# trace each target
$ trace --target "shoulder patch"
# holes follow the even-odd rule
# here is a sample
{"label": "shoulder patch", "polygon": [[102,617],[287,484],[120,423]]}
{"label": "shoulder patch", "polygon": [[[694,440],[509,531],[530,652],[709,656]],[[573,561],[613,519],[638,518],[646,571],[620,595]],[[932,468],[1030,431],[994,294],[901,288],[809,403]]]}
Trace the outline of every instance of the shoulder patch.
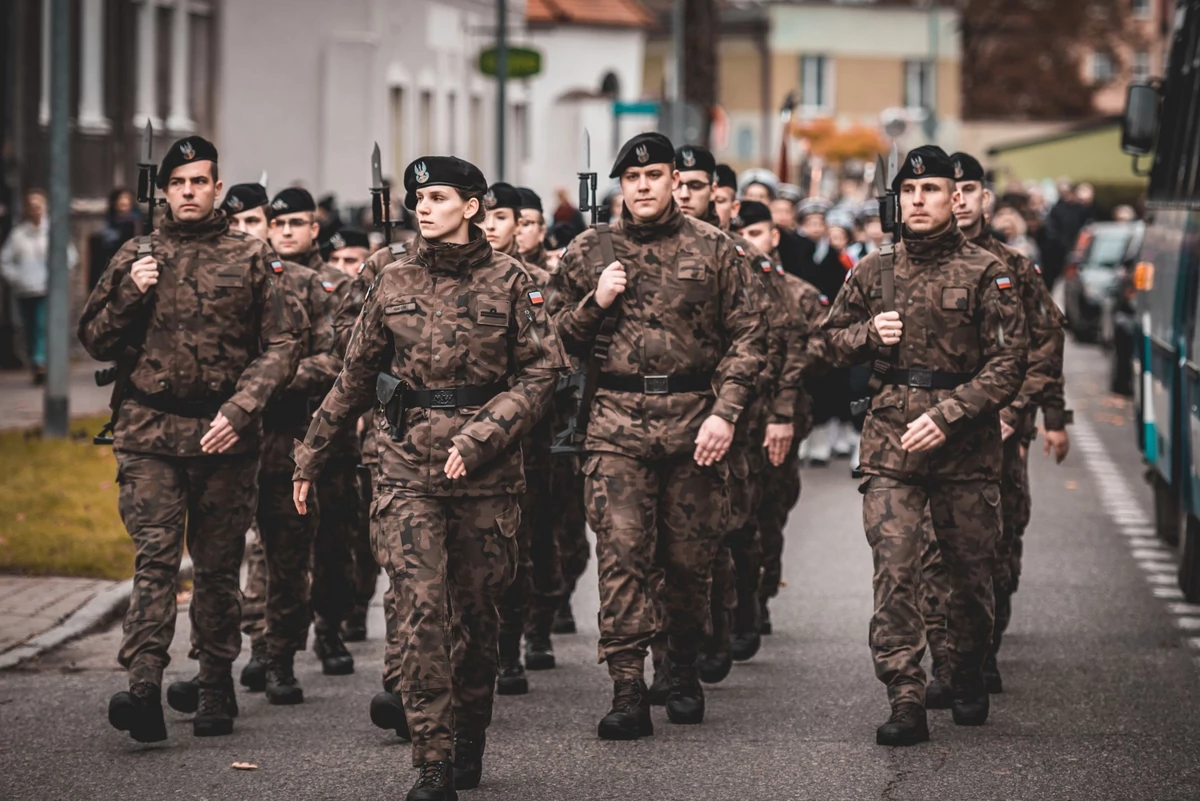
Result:
{"label": "shoulder patch", "polygon": [[746,253],[745,249],[739,244],[735,243],[734,245],[735,249],[740,256],[745,257]]}
{"label": "shoulder patch", "polygon": [[535,289],[529,292],[528,295],[531,304],[537,306],[544,304],[544,298],[540,290]]}
{"label": "shoulder patch", "polygon": [[284,267],[281,261],[277,259],[270,261],[271,268],[274,273],[279,274],[283,273]]}
{"label": "shoulder patch", "polygon": [[330,281],[326,280],[322,280],[321,283],[323,288],[328,292],[332,292],[336,288],[334,283]]}
{"label": "shoulder patch", "polygon": [[1034,263],[1033,266],[1034,271],[1039,275],[1041,275],[1042,274],[1042,270],[1039,263]]}
{"label": "shoulder patch", "polygon": [[785,269],[781,263],[777,263],[774,265],[774,269],[777,274],[781,276],[785,274]]}
{"label": "shoulder patch", "polygon": [[820,303],[824,306],[829,306],[831,302],[829,298],[825,294],[820,294],[819,299]]}
{"label": "shoulder patch", "polygon": [[1002,290],[1008,290],[1012,288],[1012,282],[1010,278],[1006,276],[1002,276],[995,279],[996,286]]}
{"label": "shoulder patch", "polygon": [[853,270],[846,270],[845,275],[844,282],[848,282],[853,274]]}
{"label": "shoulder patch", "polygon": [[763,273],[769,274],[773,272],[773,268],[769,261],[764,259],[760,262]]}
{"label": "shoulder patch", "polygon": [[359,274],[361,274],[365,268],[366,264],[365,260],[359,264],[357,272]]}

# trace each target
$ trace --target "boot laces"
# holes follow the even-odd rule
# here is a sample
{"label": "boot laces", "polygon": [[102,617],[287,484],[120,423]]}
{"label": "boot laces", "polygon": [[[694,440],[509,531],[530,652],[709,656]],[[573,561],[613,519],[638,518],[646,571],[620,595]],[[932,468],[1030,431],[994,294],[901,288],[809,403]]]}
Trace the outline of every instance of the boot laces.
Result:
{"label": "boot laces", "polygon": [[638,682],[634,680],[623,680],[616,683],[613,705],[615,709],[626,711],[637,710],[640,705],[642,692]]}
{"label": "boot laces", "polygon": [[340,637],[335,631],[329,631],[320,635],[320,647],[322,652],[325,657],[341,657],[349,654],[348,650]]}
{"label": "boot laces", "polygon": [[420,774],[416,786],[419,787],[426,787],[441,788],[446,786],[447,763],[443,762],[427,762],[420,767]]}
{"label": "boot laces", "polygon": [[139,700],[145,703],[153,703],[154,699],[158,696],[157,688],[152,683],[143,681],[135,683],[130,689],[130,694]]}
{"label": "boot laces", "polygon": [[919,717],[919,705],[911,702],[898,704],[893,710],[887,723],[906,723]]}
{"label": "boot laces", "polygon": [[268,664],[268,670],[274,677],[277,683],[281,685],[289,685],[297,683],[296,682],[292,657],[281,656],[271,658]]}
{"label": "boot laces", "polygon": [[197,715],[203,717],[223,714],[226,709],[226,702],[224,690],[220,688],[201,686],[199,694]]}

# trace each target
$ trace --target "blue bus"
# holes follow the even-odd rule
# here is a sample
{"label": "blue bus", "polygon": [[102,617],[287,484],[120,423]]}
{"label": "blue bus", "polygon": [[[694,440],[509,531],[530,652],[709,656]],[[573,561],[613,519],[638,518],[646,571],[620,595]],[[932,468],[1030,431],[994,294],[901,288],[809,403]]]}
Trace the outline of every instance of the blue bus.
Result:
{"label": "blue bus", "polygon": [[1121,147],[1134,157],[1134,170],[1142,175],[1140,158],[1151,155],[1145,235],[1134,278],[1139,329],[1134,349],[1135,396],[1139,445],[1148,468],[1147,477],[1153,488],[1157,535],[1181,550],[1180,586],[1188,600],[1200,603],[1200,328],[1197,324],[1197,296],[1200,291],[1200,0],[1180,0],[1177,6],[1165,77],[1129,88]]}

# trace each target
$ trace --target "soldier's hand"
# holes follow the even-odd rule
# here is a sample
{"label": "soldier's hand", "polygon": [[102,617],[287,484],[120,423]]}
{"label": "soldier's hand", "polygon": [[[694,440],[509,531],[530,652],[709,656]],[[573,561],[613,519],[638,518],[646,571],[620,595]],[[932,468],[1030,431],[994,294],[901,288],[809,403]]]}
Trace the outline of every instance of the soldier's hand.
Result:
{"label": "soldier's hand", "polygon": [[130,275],[140,292],[145,293],[157,283],[159,272],[157,263],[152,256],[146,256],[132,263]]}
{"label": "soldier's hand", "polygon": [[203,452],[207,454],[216,454],[223,453],[239,441],[239,436],[227,418],[218,413],[214,419],[211,427],[201,440],[200,444]]}
{"label": "soldier's hand", "polygon": [[466,476],[467,472],[463,458],[456,447],[451,447],[444,469],[446,476],[453,480]]}
{"label": "soldier's hand", "polygon": [[298,514],[303,515],[307,515],[307,505],[306,500],[313,482],[306,480],[298,480],[293,482],[293,501]]}
{"label": "soldier's hand", "polygon": [[794,436],[794,429],[793,424],[789,423],[780,424],[776,423],[767,424],[764,446],[767,450],[770,461],[776,467],[781,466],[786,458],[789,449]]}
{"label": "soldier's hand", "polygon": [[1000,424],[1002,437],[1002,441],[1006,441],[1015,433],[1015,429],[1001,418]]}
{"label": "soldier's hand", "polygon": [[710,466],[723,458],[731,445],[734,433],[734,425],[726,420],[715,415],[711,415],[703,422],[695,441],[697,447],[693,456],[696,463],[704,467]]}
{"label": "soldier's hand", "polygon": [[1068,455],[1070,448],[1069,436],[1064,428],[1063,430],[1052,431],[1048,430],[1045,433],[1044,452],[1048,457],[1053,451],[1057,464],[1061,464]]}
{"label": "soldier's hand", "polygon": [[929,451],[941,446],[946,440],[946,436],[942,431],[927,414],[923,414],[915,421],[908,423],[907,429],[901,439],[901,445],[907,452],[920,452]]}
{"label": "soldier's hand", "polygon": [[615,261],[606,267],[599,277],[596,291],[594,296],[597,304],[603,309],[607,309],[612,306],[618,296],[626,290],[627,276],[623,266]]}
{"label": "soldier's hand", "polygon": [[899,343],[902,335],[903,325],[898,312],[893,311],[879,313],[873,318],[872,322],[882,341],[885,346],[891,346]]}

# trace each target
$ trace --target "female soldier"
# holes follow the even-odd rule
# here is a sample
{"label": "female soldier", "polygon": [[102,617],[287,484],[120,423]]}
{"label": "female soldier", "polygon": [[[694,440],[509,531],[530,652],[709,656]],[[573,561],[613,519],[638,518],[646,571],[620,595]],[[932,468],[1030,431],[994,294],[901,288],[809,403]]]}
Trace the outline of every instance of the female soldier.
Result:
{"label": "female soldier", "polygon": [[316,414],[304,442],[296,444],[295,502],[302,512],[335,432],[353,424],[378,393],[381,405],[377,494],[372,504],[374,551],[390,577],[401,651],[390,685],[401,693],[412,737],[414,764],[422,769],[407,801],[447,801],[480,782],[485,731],[490,722],[497,660],[497,600],[513,577],[520,512],[517,497],[525,488],[519,439],[544,412],[566,358],[544,311],[542,295],[516,260],[493,251],[479,227],[487,184],[478,167],[453,157],[425,157],[405,168],[406,207],[416,212],[421,238],[415,252],[386,267],[368,294],[336,384]]}

